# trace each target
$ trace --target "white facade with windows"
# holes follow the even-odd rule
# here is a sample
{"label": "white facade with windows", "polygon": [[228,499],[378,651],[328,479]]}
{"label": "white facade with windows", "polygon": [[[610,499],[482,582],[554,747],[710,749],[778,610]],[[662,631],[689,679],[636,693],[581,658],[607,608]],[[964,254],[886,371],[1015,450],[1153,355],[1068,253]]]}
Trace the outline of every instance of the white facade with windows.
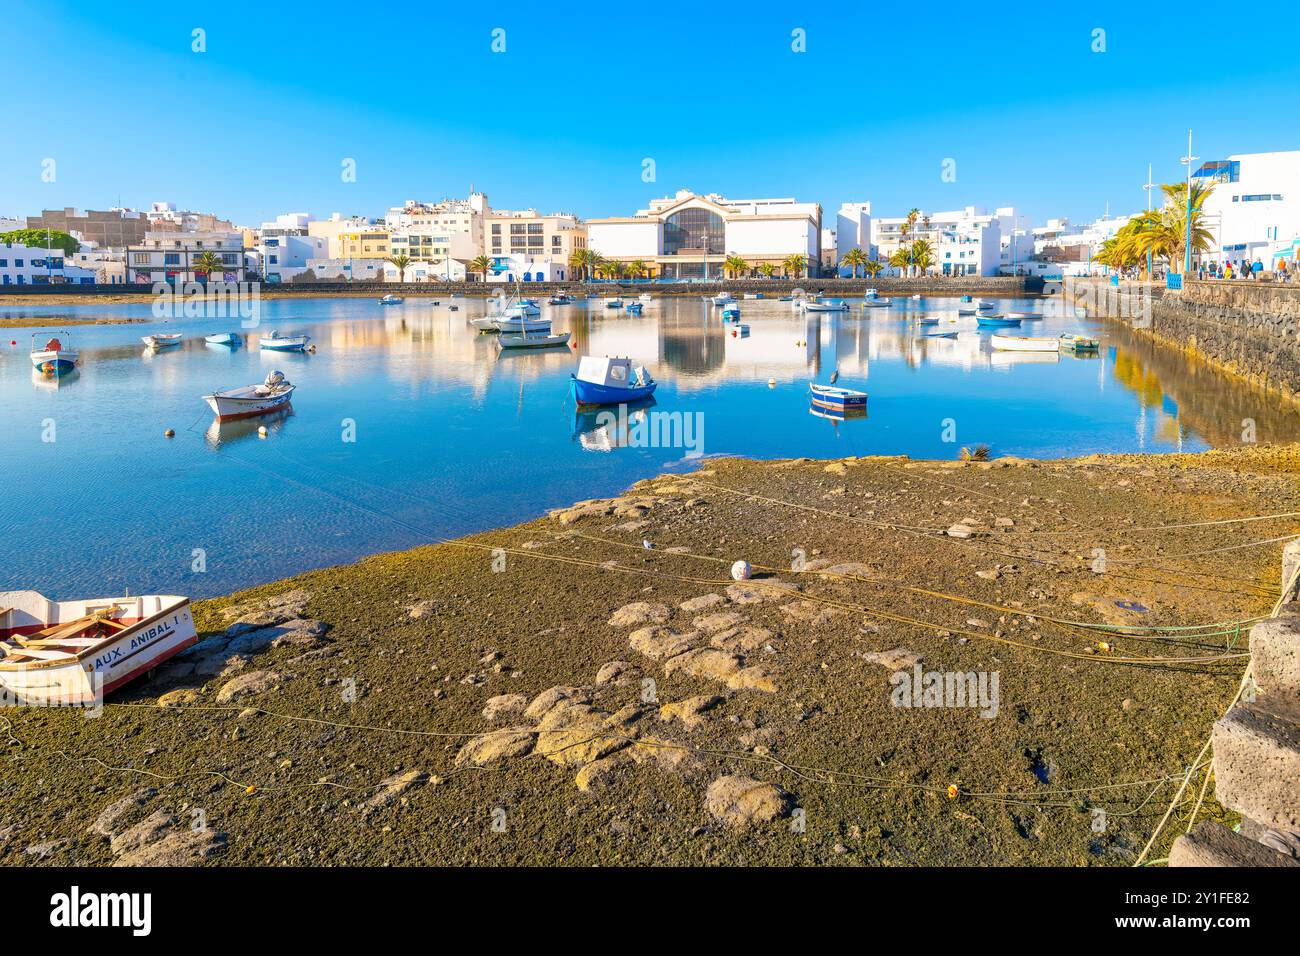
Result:
{"label": "white facade with windows", "polygon": [[96,273],[92,270],[69,264],[62,250],[28,246],[18,243],[0,242],[0,287],[12,285],[75,284],[90,284],[96,282]]}
{"label": "white facade with windows", "polygon": [[1230,155],[1227,159],[1205,162],[1194,174],[1193,181],[1214,187],[1202,206],[1206,226],[1214,239],[1214,250],[1200,257],[1202,261],[1239,266],[1259,261],[1265,271],[1271,271],[1279,257],[1293,263],[1300,252],[1300,151],[1277,152]]}
{"label": "white facade with windows", "polygon": [[287,282],[308,269],[308,264],[312,259],[328,258],[329,242],[326,237],[291,234],[268,235],[264,233],[256,248],[256,260],[258,269],[264,281],[270,283]]}
{"label": "white facade with windows", "polygon": [[[220,232],[151,232],[145,233],[145,244],[126,248],[127,282],[138,284],[189,282],[200,281],[201,277],[216,282],[236,282],[245,280],[246,274],[243,238],[240,233]],[[217,257],[222,268],[207,275],[194,269],[196,260],[209,253]]]}

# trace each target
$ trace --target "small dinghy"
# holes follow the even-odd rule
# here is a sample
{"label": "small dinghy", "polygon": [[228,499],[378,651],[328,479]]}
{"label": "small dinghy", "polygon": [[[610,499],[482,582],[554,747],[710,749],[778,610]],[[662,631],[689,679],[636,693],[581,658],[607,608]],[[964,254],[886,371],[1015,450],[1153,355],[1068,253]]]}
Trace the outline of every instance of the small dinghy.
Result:
{"label": "small dinghy", "polygon": [[273,330],[260,338],[259,342],[260,348],[266,350],[290,352],[301,352],[305,350],[311,337],[305,334],[291,335],[285,336]]}
{"label": "small dinghy", "polygon": [[511,333],[520,334],[536,332],[549,332],[552,324],[549,319],[531,318],[508,312],[504,317],[495,317],[492,324],[496,331],[503,333]]}
{"label": "small dinghy", "polygon": [[142,340],[147,347],[156,350],[179,346],[182,342],[182,333],[156,333],[149,335],[143,336]]}
{"label": "small dinghy", "polygon": [[724,306],[735,301],[734,295],[729,292],[723,292],[718,293],[711,298],[711,302],[717,306]]}
{"label": "small dinghy", "polygon": [[391,305],[402,304],[404,301],[403,297],[390,293],[380,298],[378,301],[380,305]]}
{"label": "small dinghy", "polygon": [[557,293],[549,298],[548,302],[552,305],[563,305],[572,304],[575,300],[573,296],[566,293]]}
{"label": "small dinghy", "polygon": [[924,337],[929,338],[957,339],[959,333],[955,331],[941,331],[939,332],[935,332],[925,333]]}
{"label": "small dinghy", "polygon": [[966,308],[960,308],[956,309],[959,316],[972,316],[976,315],[977,311],[974,307]]}
{"label": "small dinghy", "polygon": [[641,315],[643,311],[643,306],[640,301],[630,303],[626,306],[626,310],[629,315]]}
{"label": "small dinghy", "polygon": [[992,302],[984,300],[979,300],[976,304],[977,311],[986,312],[996,311],[996,304]]}
{"label": "small dinghy", "polygon": [[865,409],[868,396],[866,392],[832,385],[823,385],[815,383],[810,383],[809,387],[812,405],[819,408],[834,410]]}
{"label": "small dinghy", "polygon": [[641,293],[638,297],[641,302],[647,303],[653,301],[653,295],[646,293]]}
{"label": "small dinghy", "polygon": [[0,693],[8,704],[51,706],[85,706],[101,702],[104,695],[152,669],[198,640],[187,597],[155,595],[55,602],[34,591],[0,591]]}
{"label": "small dinghy", "polygon": [[56,374],[70,372],[74,370],[79,359],[79,353],[66,342],[57,337],[52,337],[41,347],[37,347],[37,336],[41,333],[34,333],[32,337],[32,345],[30,356],[34,370],[44,374]]}
{"label": "small dinghy", "polygon": [[205,342],[209,344],[227,346],[238,346],[242,341],[239,335],[233,332],[222,332],[206,335],[204,338]]}
{"label": "small dinghy", "polygon": [[960,297],[960,301],[964,303],[969,303],[973,301],[973,297],[971,295],[967,294]]}
{"label": "small dinghy", "polygon": [[724,322],[739,320],[741,316],[741,311],[738,304],[732,303],[723,307],[722,312],[722,317]]}
{"label": "small dinghy", "polygon": [[288,406],[295,388],[278,369],[268,374],[263,383],[217,392],[203,397],[220,422],[266,414],[278,411]]}
{"label": "small dinghy", "polygon": [[1081,335],[1070,333],[1063,333],[1059,338],[1060,347],[1068,351],[1082,352],[1099,351],[1099,340]]}
{"label": "small dinghy", "polygon": [[502,349],[537,349],[567,346],[571,335],[570,331],[559,334],[534,333],[512,334],[502,334],[497,339],[498,346]]}
{"label": "small dinghy", "polygon": [[977,326],[985,328],[997,328],[1019,326],[1021,319],[1008,318],[1000,315],[980,315],[977,319]]}
{"label": "small dinghy", "polygon": [[917,319],[917,324],[925,326],[939,324],[940,319],[936,316],[922,316]]}
{"label": "small dinghy", "polygon": [[874,288],[869,288],[864,291],[864,295],[862,296],[866,299],[876,299],[878,296],[878,290]]}
{"label": "small dinghy", "polygon": [[870,308],[888,308],[891,304],[891,299],[868,298],[863,300],[862,305],[863,309]]}
{"label": "small dinghy", "polygon": [[1060,346],[1059,339],[1047,337],[1013,336],[994,334],[991,338],[992,348],[1003,351],[1038,352],[1056,352]]}
{"label": "small dinghy", "polygon": [[615,297],[605,297],[604,304],[605,308],[610,309],[618,309],[623,307],[623,300],[619,297],[613,296]]}
{"label": "small dinghy", "polygon": [[577,373],[571,375],[571,390],[578,405],[606,405],[631,403],[643,400],[653,395],[657,384],[643,366],[633,367],[630,358],[582,356]]}
{"label": "small dinghy", "polygon": [[820,301],[815,300],[804,303],[804,311],[817,313],[824,312],[845,312],[849,311],[849,304],[843,301]]}

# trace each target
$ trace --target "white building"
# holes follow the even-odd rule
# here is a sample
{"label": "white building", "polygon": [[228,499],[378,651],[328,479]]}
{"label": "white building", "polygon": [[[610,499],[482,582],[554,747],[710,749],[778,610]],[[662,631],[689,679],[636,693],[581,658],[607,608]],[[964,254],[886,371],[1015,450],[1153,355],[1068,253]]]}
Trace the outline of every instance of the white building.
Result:
{"label": "white building", "polygon": [[122,284],[126,282],[126,267],[124,252],[99,247],[94,243],[77,236],[81,243],[78,252],[65,256],[65,263],[88,271],[95,276],[94,282],[101,284]]}
{"label": "white building", "polygon": [[1193,180],[1214,188],[1202,206],[1207,226],[1215,239],[1215,249],[1201,259],[1237,266],[1258,261],[1269,271],[1280,257],[1293,262],[1300,253],[1300,151],[1277,152],[1230,155],[1227,159],[1206,162],[1194,173]]}
{"label": "white building", "polygon": [[836,215],[834,228],[824,227],[822,231],[822,263],[825,270],[833,274],[838,273],[848,276],[851,269],[841,266],[845,254],[855,248],[860,249],[870,259],[876,257],[876,248],[872,241],[871,228],[871,202],[849,202],[841,205]]}
{"label": "white building", "polygon": [[340,282],[355,281],[385,281],[385,267],[389,265],[384,260],[375,258],[320,258],[308,260],[305,271],[296,275],[295,279],[313,278],[320,281],[336,281]]}
{"label": "white building", "polygon": [[237,282],[246,279],[243,239],[241,234],[232,232],[152,232],[146,232],[144,244],[126,248],[127,282],[143,284],[186,282],[199,281],[201,273],[193,268],[195,260],[207,253],[217,256],[222,266],[221,271],[203,276],[211,281]]}
{"label": "white building", "polygon": [[48,249],[40,247],[30,247],[19,243],[3,242],[0,246],[0,285],[91,284],[96,282],[95,271],[68,264],[64,252],[60,249]]}
{"label": "white building", "polygon": [[386,260],[381,262],[383,282],[426,282],[463,281],[467,278],[466,263],[456,259],[437,261],[414,261],[407,265],[404,271],[397,268],[393,263]]}
{"label": "white building", "polygon": [[265,229],[256,249],[256,261],[263,280],[269,283],[288,282],[307,270],[311,260],[329,258],[329,240],[322,236],[312,236],[289,232],[284,232],[278,235],[267,235]]}
{"label": "white building", "polygon": [[817,269],[821,258],[821,205],[798,202],[792,198],[729,200],[717,194],[701,195],[682,189],[673,196],[652,201],[647,209],[639,210],[634,216],[587,220],[589,247],[606,259],[628,263],[640,260],[660,276],[671,280],[722,276],[724,259],[731,254],[745,259],[751,270],[768,263],[783,272],[785,259],[794,255],[803,256],[806,269]]}
{"label": "white building", "polygon": [[968,275],[997,276],[1001,260],[1003,222],[1013,223],[1015,219],[1014,207],[1003,207],[988,215],[982,207],[968,206],[957,210],[928,213],[918,210],[915,218],[901,217],[874,218],[871,223],[872,237],[879,259],[887,262],[901,246],[923,240],[929,244],[934,254],[933,270],[946,275]]}
{"label": "white building", "polygon": [[344,217],[336,211],[326,220],[310,220],[307,224],[307,235],[325,237],[329,244],[329,256],[333,258],[342,258],[342,234],[358,234],[373,229],[375,225],[372,220],[362,216]]}

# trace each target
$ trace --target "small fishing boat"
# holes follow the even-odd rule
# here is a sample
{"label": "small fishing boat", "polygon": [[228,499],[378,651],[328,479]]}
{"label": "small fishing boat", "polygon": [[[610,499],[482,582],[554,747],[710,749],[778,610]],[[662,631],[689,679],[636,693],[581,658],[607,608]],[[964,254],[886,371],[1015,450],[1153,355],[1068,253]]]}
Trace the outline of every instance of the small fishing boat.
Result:
{"label": "small fishing boat", "polygon": [[863,308],[888,308],[891,304],[891,299],[867,298],[861,303]]}
{"label": "small fishing boat", "polygon": [[106,694],[154,668],[198,640],[187,597],[150,595],[55,602],[34,591],[0,591],[0,695],[8,702],[29,706],[82,706],[99,704]]}
{"label": "small fishing boat", "polygon": [[570,332],[554,334],[527,332],[522,334],[502,334],[496,339],[498,346],[502,349],[520,349],[551,348],[567,345],[571,336]]}
{"label": "small fishing boat", "polygon": [[980,300],[976,302],[976,309],[982,312],[988,312],[996,310],[996,303],[984,300]]}
{"label": "small fishing boat", "polygon": [[532,317],[539,316],[541,312],[540,308],[535,301],[528,299],[520,299],[515,304],[510,306],[503,310],[503,314],[508,317]]}
{"label": "small fishing boat", "polygon": [[507,313],[507,315],[494,318],[492,325],[497,332],[518,334],[522,333],[549,332],[552,324],[550,319],[528,318]]}
{"label": "small fishing boat", "polygon": [[723,306],[735,301],[735,297],[732,293],[723,291],[715,295],[711,298],[712,303],[717,306]]}
{"label": "small fishing boat", "polygon": [[740,305],[733,303],[723,306],[722,313],[723,322],[739,320],[741,314]]}
{"label": "small fishing boat", "polygon": [[971,295],[967,294],[960,297],[960,301],[964,303],[969,303],[973,301],[973,297]]}
{"label": "small fishing boat", "polygon": [[607,309],[619,309],[623,307],[624,303],[622,297],[613,296],[604,298],[604,307]]}
{"label": "small fishing boat", "polygon": [[876,299],[878,296],[878,290],[874,288],[869,288],[864,291],[863,297],[866,299]]}
{"label": "small fishing boat", "polygon": [[929,338],[957,339],[958,335],[957,331],[941,331],[939,332],[935,332],[925,333],[924,337]]}
{"label": "small fishing boat", "polygon": [[237,333],[231,332],[223,332],[204,335],[205,342],[209,344],[227,346],[236,346],[242,343],[242,339]]}
{"label": "small fishing boat", "polygon": [[275,370],[267,375],[264,382],[202,396],[217,417],[219,422],[267,414],[281,410],[288,405],[296,387],[289,382],[281,371]]}
{"label": "small fishing boat", "polygon": [[52,337],[40,348],[37,344],[37,336],[42,333],[33,333],[32,338],[32,345],[30,356],[34,369],[44,374],[56,374],[70,372],[74,370],[79,359],[79,353],[64,341],[57,337]]}
{"label": "small fishing boat", "polygon": [[760,293],[748,293],[744,294],[744,298],[747,299],[760,300],[764,299],[764,293],[758,292]]}
{"label": "small fishing boat", "polygon": [[583,356],[580,361],[578,372],[571,375],[571,390],[578,405],[605,405],[630,403],[646,399],[653,394],[658,385],[643,366],[633,367],[630,358]]}
{"label": "small fishing boat", "polygon": [[816,407],[835,410],[860,409],[865,409],[868,396],[866,392],[833,385],[823,385],[811,382],[809,386],[812,404]]}
{"label": "small fishing boat", "polygon": [[403,297],[391,293],[383,295],[378,301],[380,305],[389,305],[402,304],[404,301]]}
{"label": "small fishing boat", "polygon": [[976,315],[977,311],[973,306],[969,308],[958,308],[956,313],[960,316],[972,316]]}
{"label": "small fishing boat", "polygon": [[1014,327],[1020,325],[1020,320],[1008,318],[998,315],[982,315],[977,318],[977,326],[984,328],[995,328]]}
{"label": "small fishing boat", "polygon": [[1056,352],[1060,346],[1060,342],[1057,338],[1045,337],[1013,336],[994,334],[991,338],[991,344],[994,349],[1005,351],[1040,352]]}
{"label": "small fishing boat", "polygon": [[148,348],[156,350],[178,346],[182,344],[183,338],[181,333],[156,333],[149,335],[143,336],[142,340]]}
{"label": "small fishing boat", "polygon": [[288,352],[301,352],[305,350],[310,339],[310,335],[302,334],[285,336],[272,329],[267,334],[260,337],[259,344],[261,349],[266,350]]}
{"label": "small fishing boat", "polygon": [[1095,351],[1099,350],[1099,340],[1081,335],[1070,333],[1065,333],[1059,336],[1060,347],[1068,351],[1082,352]]}
{"label": "small fishing boat", "polygon": [[809,312],[848,312],[850,307],[847,302],[842,301],[819,301],[813,300],[807,301],[804,305],[804,311]]}
{"label": "small fishing boat", "polygon": [[643,304],[639,301],[629,303],[626,307],[626,310],[629,315],[641,315],[643,310]]}
{"label": "small fishing boat", "polygon": [[1023,321],[1028,320],[1038,320],[1043,318],[1043,315],[1039,313],[1015,312],[1008,312],[1003,314],[1008,318],[1016,318]]}
{"label": "small fishing boat", "polygon": [[747,337],[750,333],[750,327],[746,324],[737,324],[732,326],[732,337]]}
{"label": "small fishing boat", "polygon": [[552,305],[563,305],[572,304],[575,300],[573,296],[566,293],[557,293],[549,298],[548,302]]}
{"label": "small fishing boat", "polygon": [[918,293],[911,296],[912,300],[920,300],[922,297],[922,295]]}
{"label": "small fishing boat", "polygon": [[940,320],[938,316],[922,316],[917,319],[917,324],[925,326],[928,325],[938,325]]}

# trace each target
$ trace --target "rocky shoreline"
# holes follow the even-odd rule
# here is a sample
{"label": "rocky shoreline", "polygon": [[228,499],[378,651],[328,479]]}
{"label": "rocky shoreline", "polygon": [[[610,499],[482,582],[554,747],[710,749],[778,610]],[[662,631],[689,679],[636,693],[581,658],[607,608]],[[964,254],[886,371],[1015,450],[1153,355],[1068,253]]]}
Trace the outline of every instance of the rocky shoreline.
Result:
{"label": "rocky shoreline", "polygon": [[[1293,516],[1238,523],[1232,518],[1300,512],[1300,445],[1181,456],[1109,456],[1070,461],[923,462],[894,458],[764,462],[712,459],[699,471],[644,480],[620,497],[580,503],[524,525],[311,573],[194,606],[201,643],[109,701],[101,714],[12,709],[0,714],[10,771],[0,783],[0,863],[70,865],[592,864],[1123,865],[1133,863],[1239,683],[1246,649],[1244,628],[1173,629],[1262,617],[1276,599],[1280,541],[1300,528]],[[922,699],[922,678],[929,674],[982,677],[979,700]],[[1198,818],[1233,823],[1232,815],[1207,798]],[[1182,826],[1164,836],[1151,858],[1161,858]],[[731,577],[736,560],[751,565],[749,579]]]}

